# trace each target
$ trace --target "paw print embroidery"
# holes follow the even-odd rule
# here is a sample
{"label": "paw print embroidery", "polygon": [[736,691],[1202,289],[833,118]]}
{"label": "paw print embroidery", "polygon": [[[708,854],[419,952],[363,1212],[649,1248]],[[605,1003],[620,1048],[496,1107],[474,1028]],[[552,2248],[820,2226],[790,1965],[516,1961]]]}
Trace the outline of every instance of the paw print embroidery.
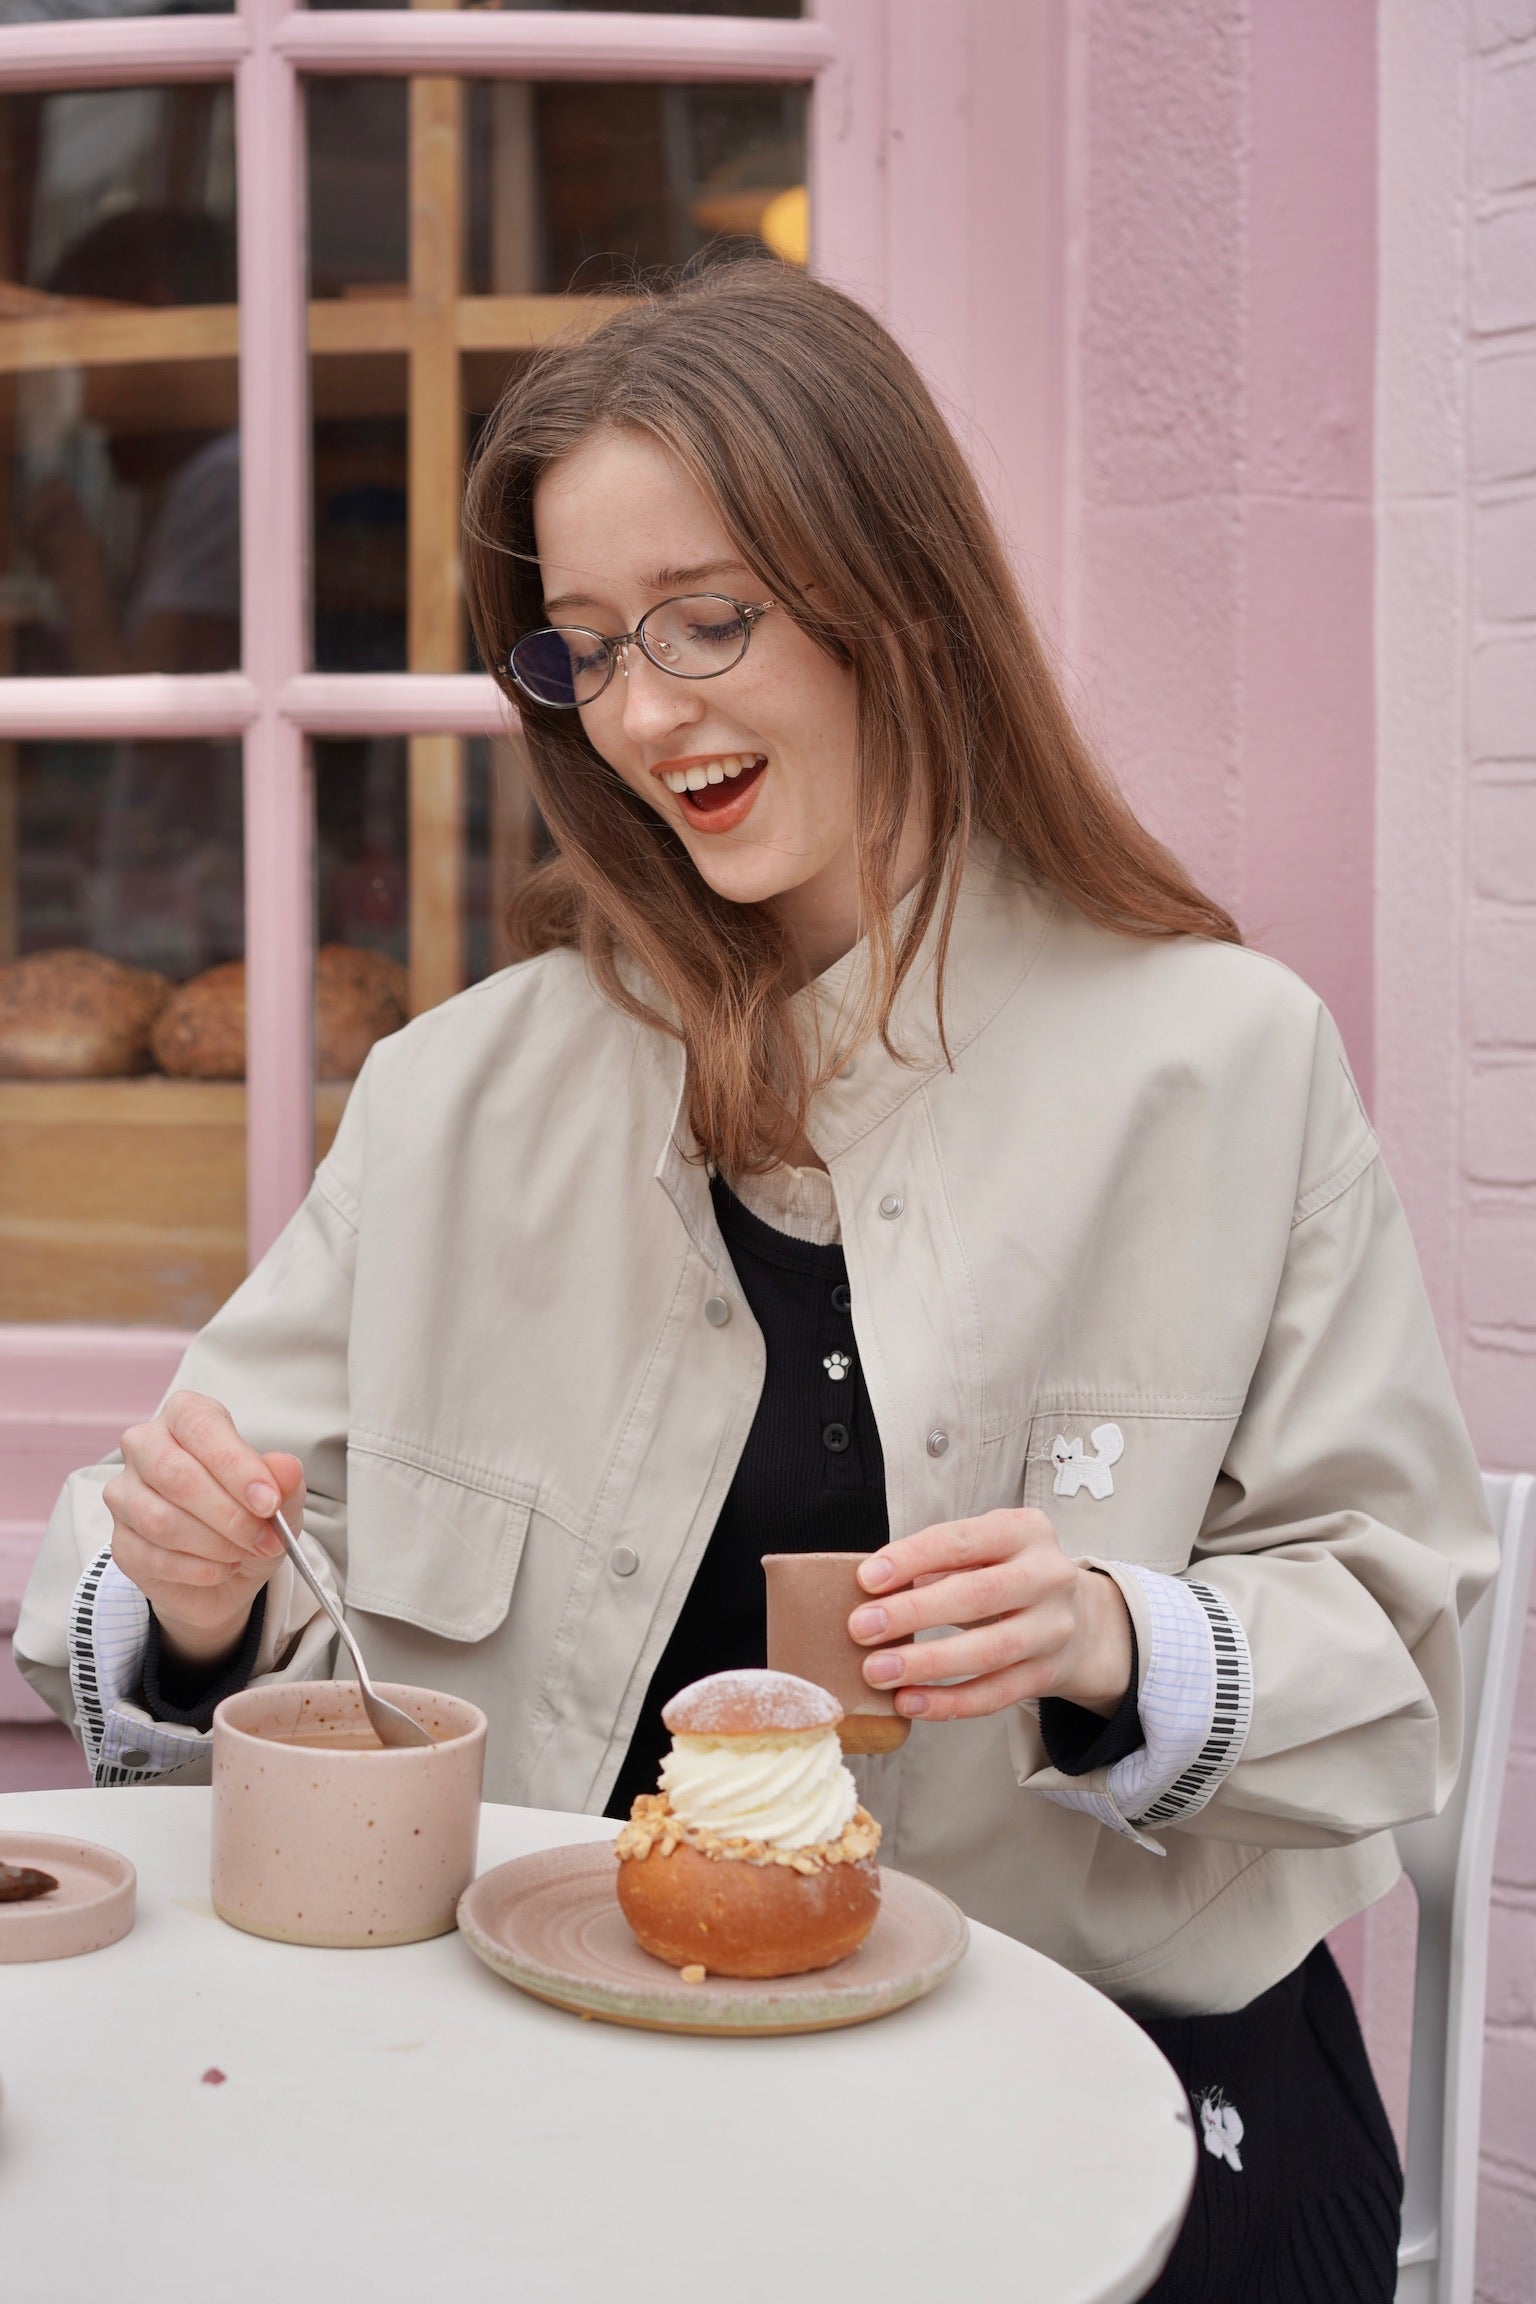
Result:
{"label": "paw print embroidery", "polygon": [[845,1377],[851,1365],[850,1358],[838,1352],[834,1352],[824,1358],[823,1367],[829,1379],[834,1382],[841,1382]]}
{"label": "paw print embroidery", "polygon": [[1236,2172],[1242,2172],[1243,2164],[1238,2148],[1244,2136],[1244,2124],[1236,2109],[1227,2102],[1220,2090],[1210,2090],[1196,2100],[1204,2147],[1209,2153],[1221,2159]]}

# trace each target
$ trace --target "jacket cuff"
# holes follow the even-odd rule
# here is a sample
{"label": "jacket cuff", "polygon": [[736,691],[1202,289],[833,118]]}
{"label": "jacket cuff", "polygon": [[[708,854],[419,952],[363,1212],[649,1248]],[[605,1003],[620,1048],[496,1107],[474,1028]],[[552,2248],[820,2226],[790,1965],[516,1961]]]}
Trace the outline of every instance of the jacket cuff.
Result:
{"label": "jacket cuff", "polygon": [[1140,1681],[1137,1706],[1145,1740],[1139,1749],[1081,1778],[1053,1765],[1044,1769],[1023,1751],[1022,1723],[1010,1728],[1020,1783],[1066,1806],[1074,1807],[1151,1850],[1163,1852],[1149,1833],[1193,1815],[1208,1802],[1239,1758],[1252,1712],[1252,1672],[1244,1630],[1227,1602],[1207,1584],[1129,1563],[1091,1562],[1113,1576],[1126,1598],[1137,1641]]}
{"label": "jacket cuff", "polygon": [[71,1604],[68,1635],[70,1677],[83,1749],[97,1787],[147,1782],[200,1758],[207,1740],[189,1727],[155,1722],[137,1701],[149,1633],[150,1611],[144,1595],[116,1567],[108,1547],[98,1554],[80,1579]]}
{"label": "jacket cuff", "polygon": [[1181,1822],[1208,1804],[1240,1757],[1252,1719],[1254,1676],[1244,1626],[1226,1598],[1201,1579],[1137,1569],[1156,1617],[1161,1650],[1156,1687],[1150,1668],[1141,1703],[1148,1749],[1111,1769],[1108,1789],[1138,1826],[1156,1828]]}

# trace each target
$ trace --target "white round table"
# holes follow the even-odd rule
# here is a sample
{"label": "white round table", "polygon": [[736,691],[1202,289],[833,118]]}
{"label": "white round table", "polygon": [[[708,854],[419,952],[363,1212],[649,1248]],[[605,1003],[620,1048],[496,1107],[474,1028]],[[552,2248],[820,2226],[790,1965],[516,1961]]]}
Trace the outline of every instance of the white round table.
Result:
{"label": "white round table", "polygon": [[[120,1945],[54,1964],[0,1966],[0,2276],[7,2296],[75,2304],[171,2304],[187,2294],[228,2304],[492,2304],[830,2304],[867,2296],[888,2304],[1131,2304],[1163,2264],[1192,2185],[1195,2150],[1188,2105],[1171,2069],[1142,2033],[1104,1998],[1046,1959],[979,1925],[963,1965],[930,1999],[847,2032],[759,2040],[693,2039],[588,2023],[529,1999],[484,1969],[457,1934],[418,1946],[351,1953],[295,1948],[247,1936],[217,1920],[208,1898],[209,1792],[150,1788],[0,1797],[0,1825],[88,1837],[126,1853],[138,1869],[138,1922]],[[486,1806],[479,1851],[482,1868],[558,1843],[612,1836],[602,1819]]]}

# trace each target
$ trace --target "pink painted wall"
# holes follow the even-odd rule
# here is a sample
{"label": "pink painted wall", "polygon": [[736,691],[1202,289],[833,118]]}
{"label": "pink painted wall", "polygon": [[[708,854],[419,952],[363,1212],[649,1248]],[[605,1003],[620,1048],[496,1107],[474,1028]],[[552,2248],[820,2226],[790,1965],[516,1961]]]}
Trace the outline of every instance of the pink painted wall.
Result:
{"label": "pink painted wall", "polygon": [[[1484,1461],[1508,1469],[1536,1464],[1536,4],[1531,0],[1461,0],[1430,10],[1411,0],[1384,0],[1382,15],[1378,480],[1378,1116],[1421,1248],[1449,1357]],[[1536,2261],[1536,1619],[1532,1619],[1495,1871],[1477,2280],[1482,2304],[1529,2304]],[[1372,1944],[1366,1987],[1378,2031],[1404,2008],[1409,1914],[1385,1914]]]}
{"label": "pink painted wall", "polygon": [[1297,968],[1329,999],[1367,1084],[1372,1062],[1372,425],[1375,277],[1375,13],[1367,0],[1095,0],[1073,16],[1078,123],[1073,173],[1075,432],[1070,512],[1067,641],[1107,756],[1144,812],[1238,916],[1250,938]]}

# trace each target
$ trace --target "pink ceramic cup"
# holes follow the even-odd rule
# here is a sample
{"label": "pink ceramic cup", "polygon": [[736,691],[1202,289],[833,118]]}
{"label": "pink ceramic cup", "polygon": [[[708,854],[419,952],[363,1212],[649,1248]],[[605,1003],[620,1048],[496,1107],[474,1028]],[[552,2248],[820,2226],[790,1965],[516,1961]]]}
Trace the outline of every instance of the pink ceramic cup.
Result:
{"label": "pink ceramic cup", "polygon": [[[380,1683],[380,1693],[415,1717],[440,1740],[432,1747],[359,1749],[356,1741],[372,1736],[353,1681],[290,1683],[242,1691],[217,1707],[213,1729],[212,1901],[221,1918],[253,1934],[308,1945],[361,1948],[417,1942],[452,1930],[459,1897],[475,1874],[487,1724],[482,1712],[462,1699],[418,1688]],[[319,1739],[314,1745],[283,1741],[297,1736]]]}

